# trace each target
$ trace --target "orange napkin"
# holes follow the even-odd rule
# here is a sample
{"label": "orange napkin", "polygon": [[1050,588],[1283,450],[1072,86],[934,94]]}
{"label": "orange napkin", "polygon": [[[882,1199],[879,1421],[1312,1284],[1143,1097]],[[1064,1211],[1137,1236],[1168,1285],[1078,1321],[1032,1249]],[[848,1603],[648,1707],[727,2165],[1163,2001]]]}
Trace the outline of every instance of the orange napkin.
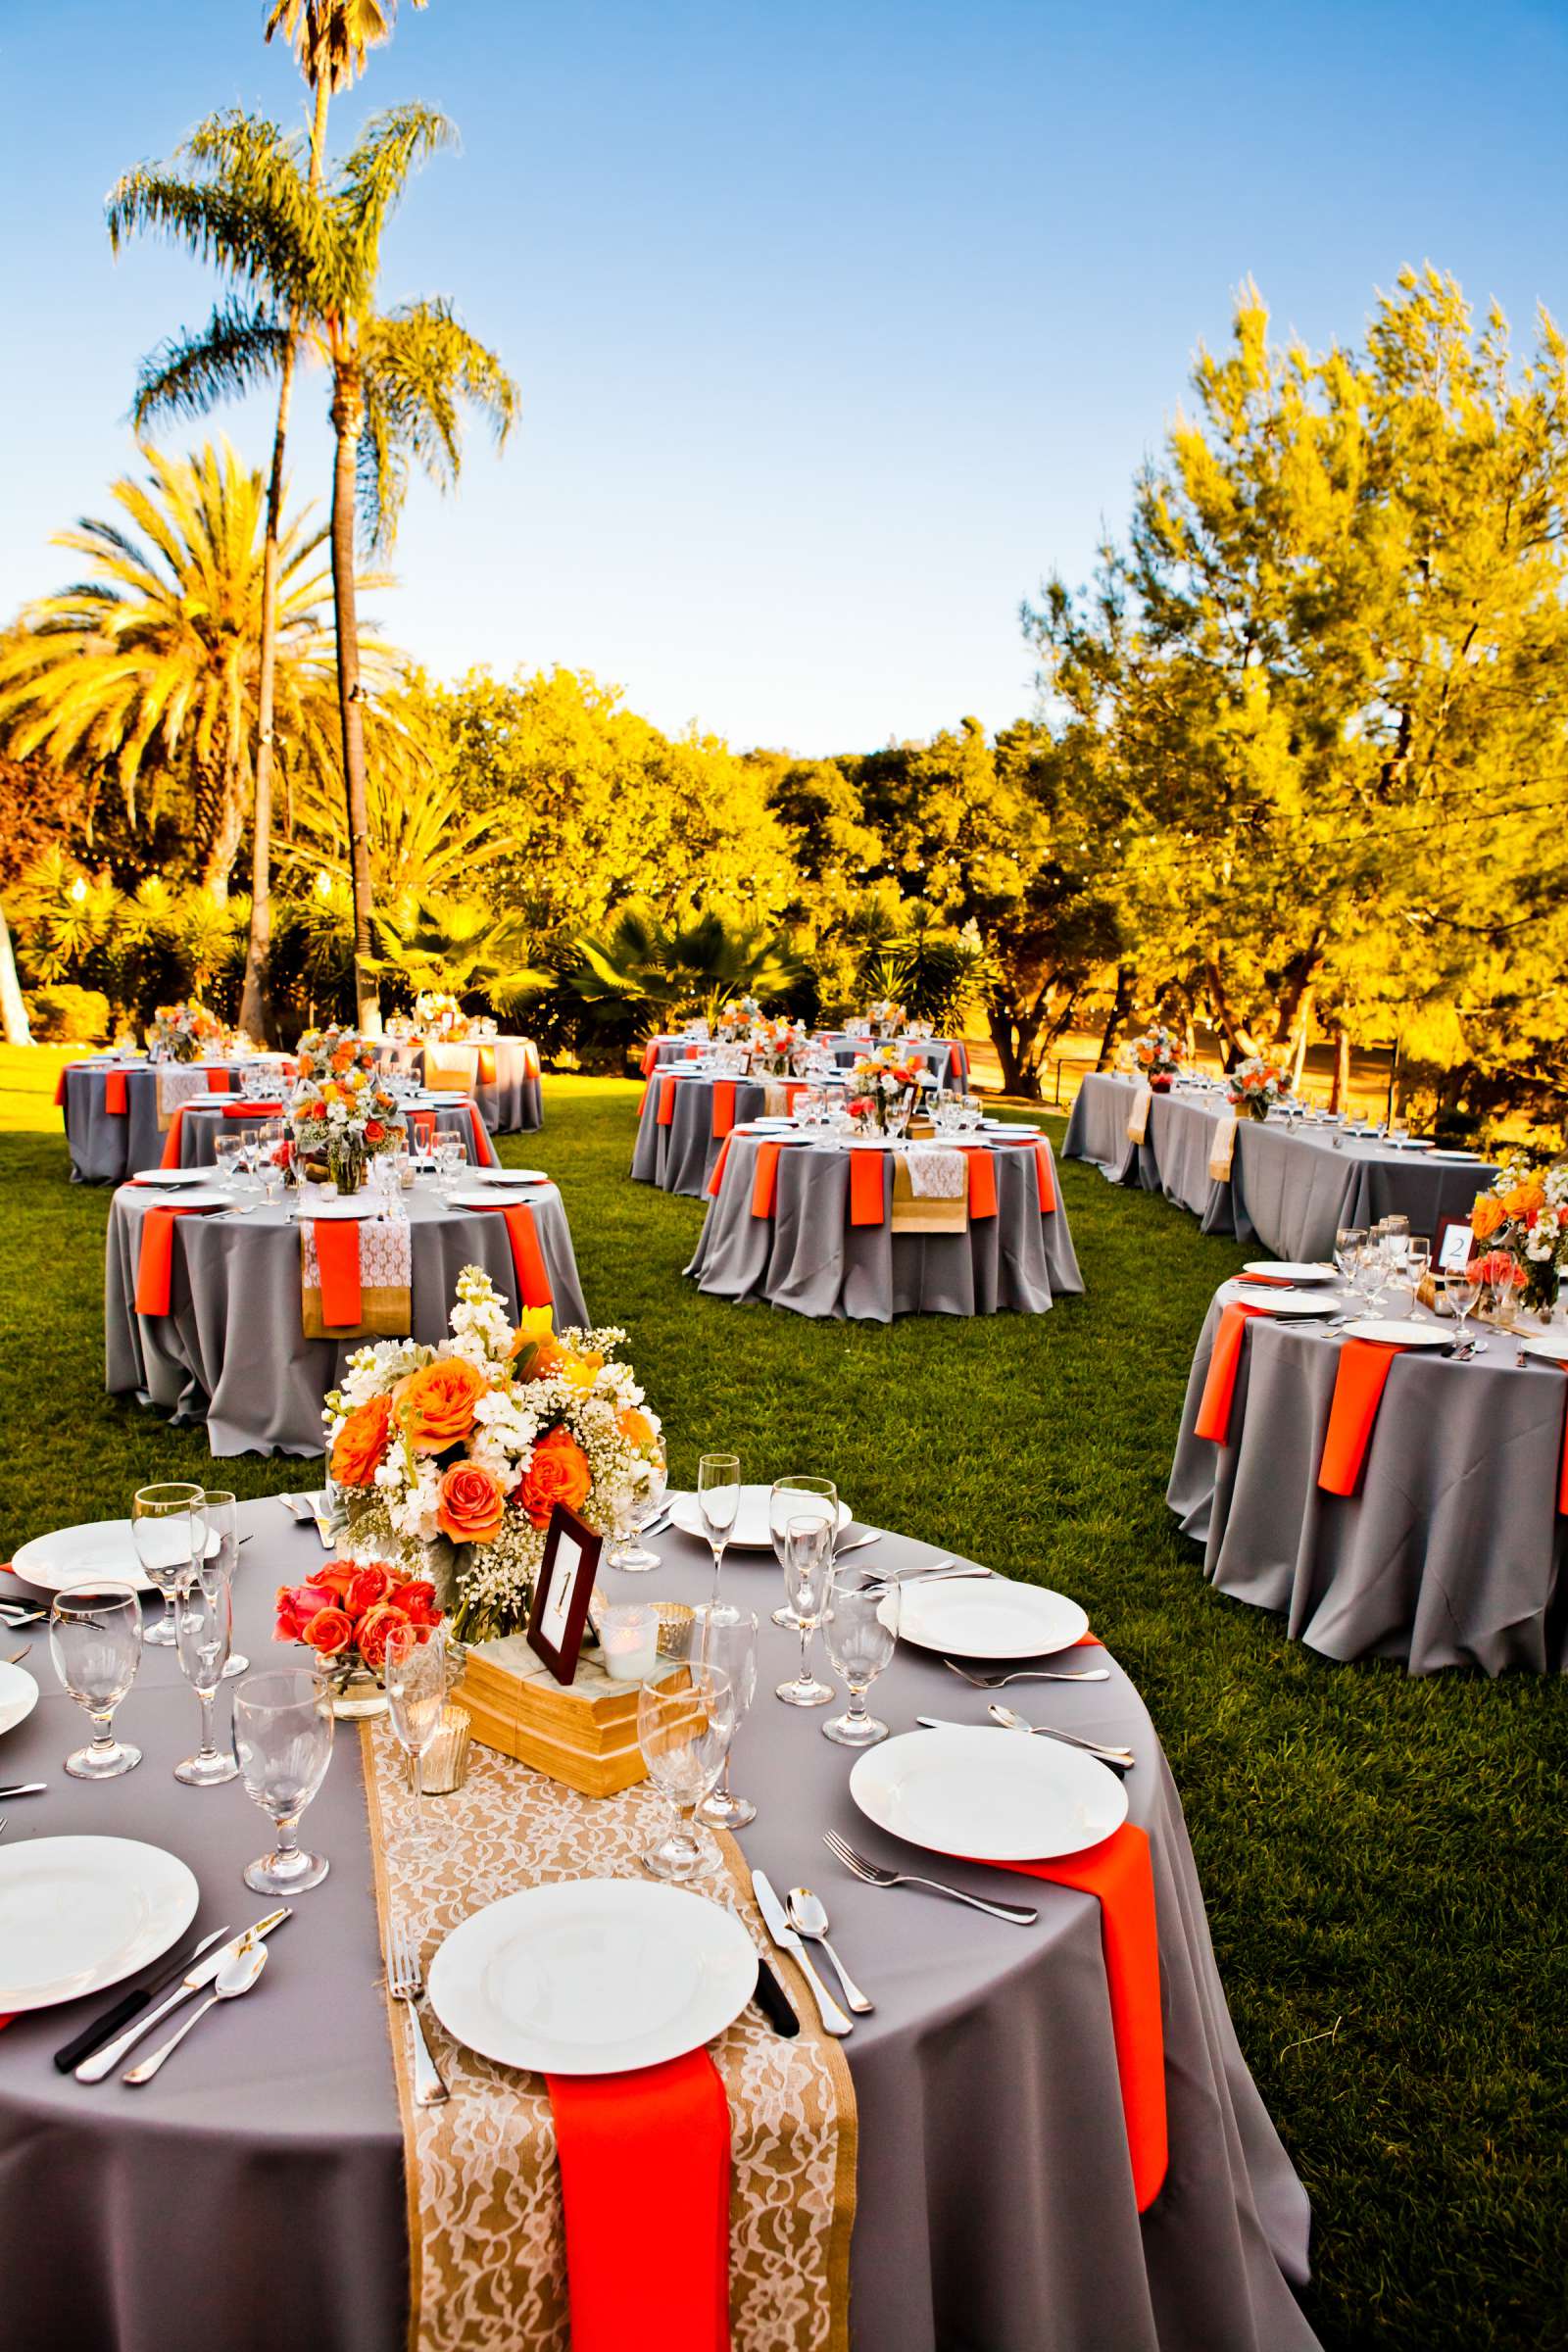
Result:
{"label": "orange napkin", "polygon": [[466,1104],[470,1123],[474,1165],[492,1167],[500,1165],[500,1161],[476,1103],[470,1096]]}
{"label": "orange napkin", "polygon": [[479,1213],[486,1213],[493,1208],[506,1219],[520,1304],[526,1308],[554,1304],[553,1290],[537,1233],[531,1207],[521,1202],[485,1203]]}
{"label": "orange napkin", "polygon": [[636,2072],[601,2076],[546,2077],[556,2130],[565,2235],[572,2352],[623,2352],[634,2343],[654,2352],[729,2352],[728,2284],[731,2120],[722,2080],[706,2049]]}
{"label": "orange napkin", "polygon": [[358,1219],[312,1220],[318,1268],[322,1322],[330,1328],[351,1329],[360,1325],[363,1317],[360,1228]]}
{"label": "orange napkin", "polygon": [[67,1085],[67,1074],[71,1064],[63,1064],[58,1072],[53,1103],[57,1107],[64,1107],[66,1102]]}
{"label": "orange napkin", "polygon": [[710,1196],[716,1199],[719,1192],[730,1148],[730,1139],[727,1133],[718,1152],[712,1172],[708,1181],[707,1189]]}
{"label": "orange napkin", "polygon": [[1056,1207],[1056,1200],[1049,1152],[1044,1144],[1037,1142],[1034,1147],[1039,1205],[1042,1213],[1054,1213]]}
{"label": "orange napkin", "polygon": [[221,1117],[238,1120],[253,1117],[278,1116],[282,1114],[284,1106],[281,1101],[269,1101],[248,1098],[223,1103],[220,1110]]}
{"label": "orange napkin", "polygon": [[686,1047],[685,1058],[693,1060],[700,1058],[700,1047],[695,1043]]}
{"label": "orange napkin", "polygon": [[206,1074],[207,1088],[210,1093],[226,1094],[232,1091],[233,1075],[227,1068],[209,1068]]}
{"label": "orange napkin", "polygon": [[1358,1482],[1392,1362],[1402,1348],[1350,1338],[1343,1343],[1317,1482],[1324,1491],[1346,1496],[1352,1494]]}
{"label": "orange napkin", "polygon": [[660,1081],[660,1091],[657,1117],[658,1125],[666,1126],[672,1123],[676,1082],[673,1076],[664,1076]]}
{"label": "orange napkin", "polygon": [[477,1082],[489,1086],[494,1086],[497,1081],[496,1050],[493,1044],[479,1043],[477,1050]]}
{"label": "orange napkin", "polygon": [[995,1170],[989,1146],[965,1146],[964,1150],[968,1164],[968,1212],[971,1219],[997,1215],[997,1199]]}
{"label": "orange napkin", "polygon": [[735,1117],[736,1082],[732,1079],[714,1081],[712,1092],[710,1133],[715,1138],[727,1138],[733,1128]]}
{"label": "orange napkin", "polygon": [[967,1091],[969,1063],[965,1046],[960,1042],[955,1041],[952,1047],[949,1066],[951,1083],[956,1091]]}
{"label": "orange napkin", "polygon": [[1281,1276],[1250,1273],[1245,1273],[1235,1278],[1240,1284],[1263,1287],[1293,1287],[1290,1278]]}
{"label": "orange napkin", "polygon": [[1147,2211],[1163,2184],[1169,2160],[1157,1936],[1152,1871],[1147,1833],[1126,1821],[1108,1838],[1083,1852],[1054,1860],[1000,1864],[1025,1875],[1094,1894],[1100,1900],[1102,1944],[1121,2094],[1138,2211]]}
{"label": "orange napkin", "polygon": [[641,1064],[641,1070],[645,1079],[650,1078],[658,1065],[658,1040],[650,1039],[646,1045]]}
{"label": "orange napkin", "polygon": [[1245,1323],[1263,1311],[1237,1300],[1222,1309],[1195,1428],[1195,1435],[1220,1445],[1228,1443],[1230,1420]]}
{"label": "orange napkin", "polygon": [[167,1316],[171,1311],[173,1220],[180,1215],[202,1213],[173,1206],[148,1208],[143,1215],[138,1250],[137,1275],[134,1298],[135,1312],[150,1316]]}
{"label": "orange napkin", "polygon": [[126,1073],[122,1069],[113,1069],[106,1074],[105,1087],[105,1111],[111,1114],[123,1115],[127,1112]]}
{"label": "orange napkin", "polygon": [[756,1219],[773,1216],[776,1203],[778,1161],[783,1148],[779,1143],[765,1141],[759,1146],[753,1185],[752,1214]]}
{"label": "orange napkin", "polygon": [[850,1221],[853,1226],[882,1225],[886,1220],[885,1176],[888,1160],[885,1152],[853,1151],[850,1155]]}

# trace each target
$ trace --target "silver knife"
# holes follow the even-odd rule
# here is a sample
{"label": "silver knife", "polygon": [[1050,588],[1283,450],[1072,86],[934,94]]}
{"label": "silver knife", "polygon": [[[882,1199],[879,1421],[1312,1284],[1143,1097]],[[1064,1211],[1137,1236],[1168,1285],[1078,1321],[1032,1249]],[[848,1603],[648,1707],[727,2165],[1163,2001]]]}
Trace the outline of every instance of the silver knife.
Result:
{"label": "silver knife", "polygon": [[[1051,1727],[1028,1726],[1029,1735],[1044,1737],[1086,1753],[1119,1773],[1131,1770],[1136,1760],[1129,1751],[1105,1746]],[[954,1720],[921,1715],[915,1718],[920,1728],[983,1729],[1011,1727],[990,1724],[961,1724]]]}
{"label": "silver knife", "polygon": [[40,1782],[5,1786],[0,1788],[0,1798],[12,1798],[47,1791],[48,1784]]}
{"label": "silver knife", "polygon": [[292,1915],[290,1907],[283,1906],[272,1911],[234,1938],[210,1952],[189,1969],[173,1991],[155,2007],[143,2013],[122,2034],[88,2057],[74,2070],[76,2081],[96,2083],[112,2072],[139,2038],[192,1993],[211,1984],[247,1936],[264,1937]]}
{"label": "silver knife", "polygon": [[824,2030],[831,2035],[841,2037],[853,2032],[853,2021],[836,2003],[820,1979],[799,1936],[790,1925],[786,1914],[764,1872],[755,1868],[752,1873],[753,1889],[771,1938],[778,1947],[790,1953],[801,1968],[812,1991]]}

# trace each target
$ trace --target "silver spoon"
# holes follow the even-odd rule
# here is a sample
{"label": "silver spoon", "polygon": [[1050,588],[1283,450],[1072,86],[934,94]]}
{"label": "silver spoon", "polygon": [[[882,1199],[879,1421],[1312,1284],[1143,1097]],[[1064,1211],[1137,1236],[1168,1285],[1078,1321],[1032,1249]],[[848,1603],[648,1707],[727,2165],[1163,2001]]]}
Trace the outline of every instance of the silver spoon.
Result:
{"label": "silver spoon", "polygon": [[993,1702],[988,1711],[994,1722],[1003,1728],[1052,1739],[1089,1753],[1114,1769],[1124,1771],[1132,1768],[1137,1759],[1128,1747],[1104,1745],[1050,1727],[1034,1725],[1013,1710],[998,1702]]}
{"label": "silver spoon", "polygon": [[122,2077],[126,2084],[141,2085],[149,2082],[191,2030],[218,2002],[238,1997],[251,1989],[259,1978],[268,1958],[268,1947],[264,1940],[245,1938],[225,1962],[215,1980],[214,1989],[156,2051]]}
{"label": "silver spoon", "polygon": [[809,1887],[800,1886],[790,1889],[787,1906],[790,1923],[799,1934],[821,1945],[837,1974],[847,2005],[856,2014],[866,2014],[874,2010],[874,2001],[858,1986],[828,1939],[829,1919],[824,1905]]}

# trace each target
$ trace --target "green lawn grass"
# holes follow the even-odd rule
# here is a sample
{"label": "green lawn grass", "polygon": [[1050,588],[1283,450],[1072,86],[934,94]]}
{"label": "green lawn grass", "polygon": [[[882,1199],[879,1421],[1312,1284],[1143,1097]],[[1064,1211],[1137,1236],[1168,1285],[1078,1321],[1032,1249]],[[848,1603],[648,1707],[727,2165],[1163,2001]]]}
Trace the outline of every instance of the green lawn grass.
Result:
{"label": "green lawn grass", "polygon": [[[1561,2044],[1568,1977],[1561,1817],[1568,1697],[1557,1683],[1450,1676],[1412,1682],[1391,1666],[1334,1667],[1288,1643],[1277,1621],[1213,1595],[1161,1499],[1192,1347],[1212,1289],[1242,1254],[1161,1200],[1108,1188],[1094,1171],[1068,1163],[1061,1186],[1090,1293],[1042,1318],[906,1320],[889,1329],[824,1324],[702,1299],[680,1278],[702,1210],[628,1182],[636,1089],[614,1080],[546,1080],[546,1131],[503,1143],[508,1161],[546,1165],[564,1186],[590,1312],[628,1328],[633,1357],[670,1435],[673,1477],[690,1484],[701,1449],[735,1447],[750,1478],[810,1468],[838,1477],[859,1514],[1060,1587],[1080,1598],[1148,1699],[1186,1807],[1216,1948],[1244,2049],[1311,2196],[1315,2218],[1311,2317],[1328,2346],[1467,2351],[1564,2343],[1561,2216],[1568,2204]],[[0,1056],[0,1247],[6,1426],[0,1530],[10,1543],[74,1518],[123,1511],[132,1487],[156,1476],[207,1475],[205,1439],[104,1397],[99,1291],[107,1195],[70,1185],[52,1094],[55,1056]],[[249,1494],[299,1483],[303,1465],[251,1458],[221,1463],[222,1480]]]}

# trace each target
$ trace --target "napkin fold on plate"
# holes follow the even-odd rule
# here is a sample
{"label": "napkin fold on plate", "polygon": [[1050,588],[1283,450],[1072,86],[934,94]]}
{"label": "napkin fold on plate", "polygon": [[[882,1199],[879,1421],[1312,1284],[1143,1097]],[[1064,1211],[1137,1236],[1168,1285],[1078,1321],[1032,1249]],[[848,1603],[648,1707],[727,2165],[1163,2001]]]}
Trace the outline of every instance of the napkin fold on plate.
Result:
{"label": "napkin fold on plate", "polygon": [[736,1109],[736,1081],[732,1079],[721,1079],[713,1081],[711,1098],[710,1134],[715,1139],[727,1138],[733,1129]]}
{"label": "napkin fold on plate", "polygon": [[1222,1446],[1228,1444],[1231,1413],[1246,1323],[1259,1315],[1263,1310],[1239,1299],[1226,1304],[1221,1313],[1195,1426],[1195,1436]]}
{"label": "napkin fold on plate", "polygon": [[508,1200],[476,1205],[473,1213],[495,1213],[503,1216],[506,1223],[521,1307],[554,1305],[554,1293],[531,1207],[524,1202]]}
{"label": "napkin fold on plate", "polygon": [[1317,1480],[1320,1489],[1345,1497],[1353,1494],[1361,1473],[1392,1363],[1404,1350],[1397,1346],[1351,1338],[1343,1342]]}
{"label": "napkin fold on plate", "polygon": [[300,1222],[302,1324],[304,1338],[408,1337],[412,1329],[412,1236],[405,1221],[304,1217]]}

